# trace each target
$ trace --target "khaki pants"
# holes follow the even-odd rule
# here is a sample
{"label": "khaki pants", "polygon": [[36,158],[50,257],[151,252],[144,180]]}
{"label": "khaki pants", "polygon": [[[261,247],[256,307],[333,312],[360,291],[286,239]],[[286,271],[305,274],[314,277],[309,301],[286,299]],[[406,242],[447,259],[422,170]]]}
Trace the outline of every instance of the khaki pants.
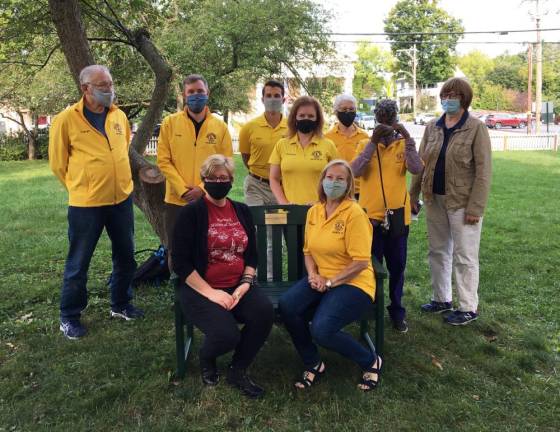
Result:
{"label": "khaki pants", "polygon": [[[253,177],[250,175],[246,175],[244,182],[244,188],[245,202],[248,206],[269,205],[278,204],[268,184]],[[272,281],[272,273],[273,269],[272,262],[272,231],[271,227],[267,227],[267,279]]]}
{"label": "khaki pants", "polygon": [[455,281],[458,300],[458,309],[463,312],[476,312],[478,308],[479,260],[479,250],[482,222],[482,218],[477,224],[471,225],[465,224],[465,209],[447,210],[445,206],[445,196],[434,194],[433,201],[425,205],[429,247],[428,255],[431,272],[431,278],[433,293],[433,300],[439,302],[452,302],[452,269],[455,276]]}

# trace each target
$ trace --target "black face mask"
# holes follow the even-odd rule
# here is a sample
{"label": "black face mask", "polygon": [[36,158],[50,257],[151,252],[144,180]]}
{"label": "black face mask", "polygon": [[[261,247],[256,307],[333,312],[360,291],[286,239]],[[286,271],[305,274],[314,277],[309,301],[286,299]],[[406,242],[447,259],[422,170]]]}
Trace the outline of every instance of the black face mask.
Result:
{"label": "black face mask", "polygon": [[342,112],[337,112],[337,117],[342,124],[347,127],[349,127],[353,123],[356,116],[356,112],[352,112],[340,111]]}
{"label": "black face mask", "polygon": [[214,199],[219,200],[225,198],[233,186],[231,182],[212,182],[204,181],[204,187],[207,193]]}
{"label": "black face mask", "polygon": [[302,120],[296,120],[295,124],[297,131],[301,132],[302,133],[307,134],[314,131],[316,128],[318,123],[316,120],[304,119]]}

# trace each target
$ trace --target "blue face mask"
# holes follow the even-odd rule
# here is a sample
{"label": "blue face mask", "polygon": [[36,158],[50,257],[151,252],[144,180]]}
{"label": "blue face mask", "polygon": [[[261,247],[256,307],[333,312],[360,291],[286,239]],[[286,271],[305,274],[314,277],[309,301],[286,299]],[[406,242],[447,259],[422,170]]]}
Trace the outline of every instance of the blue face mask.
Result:
{"label": "blue face mask", "polygon": [[199,113],[203,111],[207,104],[208,100],[208,96],[204,94],[196,93],[198,94],[192,94],[186,97],[185,102],[191,112],[195,113]]}
{"label": "blue face mask", "polygon": [[324,178],[322,182],[323,189],[327,197],[335,200],[341,197],[345,194],[347,187],[347,182],[343,180],[333,180]]}
{"label": "blue face mask", "polygon": [[453,114],[457,113],[460,109],[461,108],[460,101],[459,99],[444,99],[441,101],[441,105],[444,112],[448,114]]}

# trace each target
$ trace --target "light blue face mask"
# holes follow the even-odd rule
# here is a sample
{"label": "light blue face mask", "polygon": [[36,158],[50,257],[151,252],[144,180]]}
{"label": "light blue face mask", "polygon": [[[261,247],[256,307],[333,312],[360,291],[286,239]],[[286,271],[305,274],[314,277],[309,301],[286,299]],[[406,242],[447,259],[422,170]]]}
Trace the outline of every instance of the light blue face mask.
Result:
{"label": "light blue face mask", "polygon": [[107,108],[110,108],[114,100],[115,96],[114,91],[107,92],[103,92],[97,88],[93,88],[93,96],[96,101],[103,106]]}
{"label": "light blue face mask", "polygon": [[333,180],[324,178],[322,182],[323,189],[327,197],[331,199],[337,199],[341,197],[345,194],[347,187],[347,182],[343,180]]}
{"label": "light blue face mask", "polygon": [[448,114],[453,114],[457,113],[460,109],[461,107],[460,103],[460,99],[445,99],[441,101],[441,105],[444,112]]}

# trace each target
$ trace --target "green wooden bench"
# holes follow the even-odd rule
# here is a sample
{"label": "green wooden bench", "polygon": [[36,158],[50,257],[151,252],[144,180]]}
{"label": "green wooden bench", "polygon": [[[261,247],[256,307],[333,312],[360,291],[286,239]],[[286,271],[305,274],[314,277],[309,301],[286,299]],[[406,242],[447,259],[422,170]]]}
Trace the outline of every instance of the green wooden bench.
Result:
{"label": "green wooden bench", "polygon": [[[274,206],[259,206],[251,207],[252,214],[257,232],[257,248],[259,259],[257,273],[258,286],[267,294],[277,312],[280,295],[306,274],[303,252],[303,242],[306,217],[308,206],[286,205],[276,205]],[[383,285],[387,275],[382,265],[372,257],[372,262],[375,271],[376,285],[375,301],[371,308],[360,321],[360,334],[365,343],[372,349],[382,354],[384,339],[384,292]],[[177,378],[183,378],[186,371],[186,364],[194,338],[193,326],[184,315],[181,309],[177,290],[180,285],[175,277],[174,283],[175,289],[175,301],[174,306],[175,314]],[[267,227],[271,227],[272,253],[272,275],[270,282],[267,273]],[[375,321],[375,346],[369,333],[370,321]],[[285,237],[285,249],[281,246]]]}

